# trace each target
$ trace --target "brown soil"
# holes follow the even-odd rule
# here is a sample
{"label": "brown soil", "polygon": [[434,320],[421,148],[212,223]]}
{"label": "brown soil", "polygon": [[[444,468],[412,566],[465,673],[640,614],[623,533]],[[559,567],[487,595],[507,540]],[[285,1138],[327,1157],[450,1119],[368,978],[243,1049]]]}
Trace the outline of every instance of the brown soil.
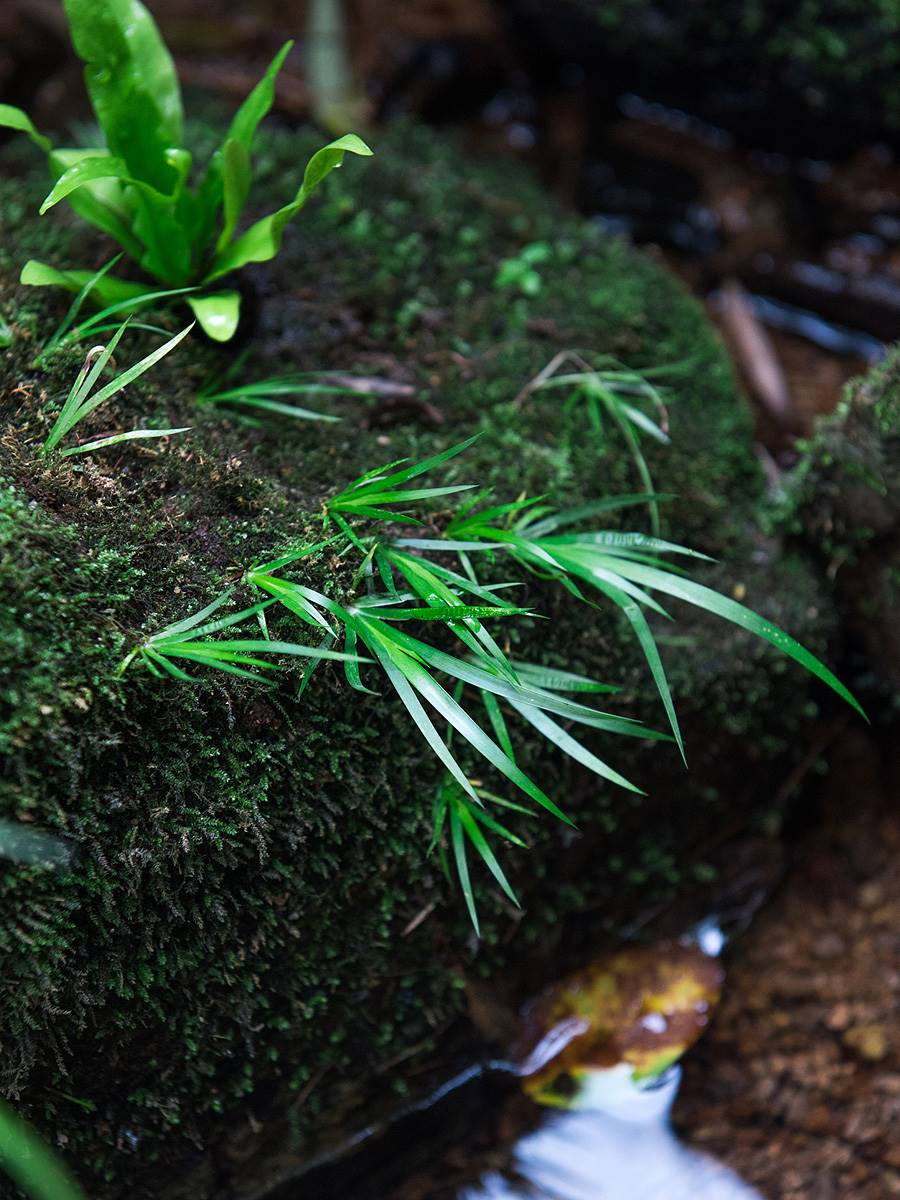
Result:
{"label": "brown soil", "polygon": [[900,1145],[896,1133],[900,1107],[900,820],[896,805],[898,756],[886,762],[865,736],[854,731],[836,748],[822,824],[797,849],[794,867],[780,893],[758,919],[730,961],[724,999],[712,1029],[685,1062],[685,1080],[675,1110],[676,1125],[687,1141],[730,1165],[769,1200],[875,1200],[900,1194]]}

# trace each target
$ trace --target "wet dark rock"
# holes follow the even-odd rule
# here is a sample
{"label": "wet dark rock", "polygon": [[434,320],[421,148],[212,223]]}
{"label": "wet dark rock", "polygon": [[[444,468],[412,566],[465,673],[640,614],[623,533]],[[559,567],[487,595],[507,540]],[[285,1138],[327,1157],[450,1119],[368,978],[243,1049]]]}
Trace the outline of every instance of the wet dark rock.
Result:
{"label": "wet dark rock", "polygon": [[[506,976],[521,998],[708,873],[717,850],[771,813],[778,785],[804,751],[818,692],[760,642],[702,618],[679,619],[681,644],[664,649],[692,766],[685,774],[670,747],[617,746],[616,766],[638,778],[648,797],[615,796],[530,740],[523,743],[522,766],[551,781],[580,832],[534,821],[531,850],[508,864],[526,915],[481,881],[484,943],[476,945],[461,900],[425,852],[437,765],[387,697],[359,697],[325,668],[301,700],[296,677],[262,703],[254,685],[205,678],[193,688],[135,673],[119,684],[112,673],[139,637],[207,604],[243,562],[321,535],[321,498],[362,471],[404,454],[422,458],[480,429],[464,470],[506,500],[526,490],[567,506],[636,487],[631,462],[612,440],[598,447],[579,418],[536,396],[516,409],[511,401],[557,351],[541,330],[640,367],[691,360],[671,381],[673,446],[648,455],[659,488],[678,494],[666,510],[666,531],[726,560],[703,578],[742,596],[822,654],[834,630],[827,581],[758,527],[765,485],[752,448],[751,420],[703,309],[655,262],[550,204],[523,174],[503,164],[476,167],[435,136],[408,128],[384,137],[364,176],[348,164],[292,231],[270,277],[255,275],[260,309],[246,369],[257,377],[293,370],[364,371],[410,385],[445,417],[439,429],[414,410],[366,428],[367,398],[342,400],[343,425],[255,427],[195,409],[195,392],[232,360],[197,340],[110,406],[104,421],[195,426],[178,450],[97,455],[72,471],[37,464],[31,450],[48,423],[44,401],[64,393],[81,356],[64,350],[41,378],[33,370],[34,346],[63,316],[68,299],[16,285],[22,258],[98,267],[110,250],[63,215],[34,216],[47,181],[25,147],[0,184],[0,310],[16,336],[0,364],[0,519],[4,661],[2,816],[24,812],[80,845],[79,867],[68,876],[2,871],[0,1006],[2,1086],[61,1143],[95,1198],[252,1195],[272,1168],[297,1164],[447,1075],[459,1053],[479,1048],[465,1029],[461,971]],[[533,585],[548,620],[522,630],[516,651],[622,684],[622,711],[661,721],[642,656],[621,621],[575,618],[569,597]],[[266,211],[290,193],[316,135],[282,130],[262,137],[259,203]],[[531,296],[497,286],[497,265],[539,242],[549,247]],[[323,554],[310,568],[310,583],[339,591],[351,587],[352,566]]]}

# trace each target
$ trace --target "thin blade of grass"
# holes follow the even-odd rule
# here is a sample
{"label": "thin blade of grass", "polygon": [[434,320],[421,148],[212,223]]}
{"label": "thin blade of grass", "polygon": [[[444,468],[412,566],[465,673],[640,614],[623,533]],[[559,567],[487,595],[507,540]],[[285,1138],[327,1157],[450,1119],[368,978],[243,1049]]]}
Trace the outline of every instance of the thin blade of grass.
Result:
{"label": "thin blade of grass", "polygon": [[[95,334],[101,331],[97,324],[121,312],[131,313],[150,304],[154,301],[195,292],[197,287],[182,287],[156,290],[138,295],[106,306],[78,325],[73,331],[73,337],[77,340],[81,340],[89,333]],[[129,327],[142,327],[129,321]]]}
{"label": "thin blade of grass", "polygon": [[526,682],[550,691],[593,693],[614,693],[620,690],[617,686],[600,683],[587,677],[555,668],[547,668],[542,665],[514,660],[513,665],[521,678]]}
{"label": "thin blade of grass", "polygon": [[319,421],[329,423],[336,423],[342,421],[341,417],[308,409],[298,406],[263,398],[246,397],[238,398],[215,397],[208,398],[206,402],[221,406],[235,406],[271,412],[281,415],[289,416],[298,419]]}
{"label": "thin blade of grass", "polygon": [[164,655],[157,652],[154,648],[148,646],[143,648],[142,655],[149,659],[152,663],[157,665],[163,670],[181,682],[193,682],[192,677],[167,659]]}
{"label": "thin blade of grass", "polygon": [[179,344],[184,338],[188,336],[194,327],[193,322],[161,346],[156,349],[120,374],[113,380],[88,399],[84,400],[79,408],[79,419],[113,396],[149,370]]}
{"label": "thin blade of grass", "polygon": [[474,896],[470,878],[466,854],[463,828],[455,809],[451,807],[449,812],[451,837],[454,858],[460,885],[475,933],[480,938],[480,928]]}
{"label": "thin blade of grass", "polygon": [[482,689],[480,693],[494,733],[501,748],[513,763],[517,762],[506,722],[495,695]]}
{"label": "thin blade of grass", "polygon": [[249,582],[272,595],[289,611],[307,624],[320,627],[333,636],[334,631],[321,613],[303,594],[297,585],[289,581],[261,572],[253,572],[248,578]]}
{"label": "thin blade of grass", "polygon": [[518,899],[494,854],[477,821],[471,812],[464,804],[460,803],[456,809],[457,815],[465,833],[483,861],[503,891],[516,907],[520,907]]}
{"label": "thin blade of grass", "polygon": [[829,687],[867,720],[866,714],[854,696],[818,658],[779,627],[735,601],[701,584],[637,562],[622,559],[618,567],[622,574],[645,586],[654,588],[721,617],[769,642],[786,655],[796,661]]}
{"label": "thin blade of grass", "polygon": [[659,504],[673,499],[675,494],[650,492],[622,494],[554,514],[533,524],[529,523],[523,527],[531,538],[541,538],[559,529],[596,516],[628,507],[632,507],[653,502]]}
{"label": "thin blade of grass", "polygon": [[364,643],[380,662],[397,694],[411,716],[419,731],[437,756],[463,790],[477,802],[477,796],[467,777],[440,736],[430,718],[419,701],[406,675],[405,664],[414,661],[407,656],[397,653],[395,649],[380,639],[377,632],[366,626],[358,631]]}
{"label": "thin blade of grass", "polygon": [[557,806],[497,745],[470,716],[432,677],[419,662],[410,657],[404,667],[404,674],[411,684],[470,745],[517,787],[542,807],[567,824],[572,825],[572,821]]}
{"label": "thin blade of grass", "polygon": [[105,437],[61,451],[61,457],[90,452],[127,441],[160,438],[174,435],[189,431],[191,427],[180,427],[182,428],[159,429],[140,429]]}
{"label": "thin blade of grass", "polygon": [[529,705],[511,701],[513,706],[523,718],[568,756],[597,775],[635,794],[644,795],[643,791],[605,763],[570,735],[558,724],[538,709]]}
{"label": "thin blade of grass", "polygon": [[85,301],[98,282],[123,258],[121,252],[103,265],[93,276],[88,279],[74,298],[63,320],[48,341],[37,360],[39,365],[44,356],[59,345],[74,323]]}
{"label": "thin blade of grass", "polygon": [[[67,397],[58,415],[44,444],[44,452],[52,450],[81,417],[84,403],[91,390],[110,360],[127,327],[127,322],[120,326],[110,341],[88,370],[82,369]],[[90,360],[90,354],[85,364],[86,368]]]}

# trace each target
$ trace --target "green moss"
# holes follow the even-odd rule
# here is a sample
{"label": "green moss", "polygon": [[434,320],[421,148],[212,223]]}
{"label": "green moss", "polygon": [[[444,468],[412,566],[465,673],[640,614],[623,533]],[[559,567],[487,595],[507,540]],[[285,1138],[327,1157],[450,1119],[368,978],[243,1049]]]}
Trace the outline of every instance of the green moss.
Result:
{"label": "green moss", "polygon": [[866,682],[877,681],[895,693],[900,686],[900,640],[896,628],[897,603],[900,598],[900,514],[897,499],[900,482],[900,351],[895,350],[865,377],[850,382],[834,415],[821,421],[814,435],[804,447],[788,496],[778,515],[783,528],[818,548],[826,570],[836,581],[845,619],[862,652],[858,669]]}
{"label": "green moss", "polygon": [[[679,493],[666,518],[678,538],[725,555],[735,565],[713,576],[819,648],[830,625],[814,578],[800,560],[784,564],[752,524],[762,485],[727,361],[698,304],[648,258],[551,208],[524,176],[506,167],[473,167],[425,132],[405,129],[380,140],[378,158],[364,170],[349,163],[291,236],[278,263],[249,274],[247,372],[341,368],[410,383],[444,418],[436,429],[418,411],[361,399],[337,401],[345,422],[331,427],[284,423],[253,429],[194,406],[196,387],[228,364],[228,352],[193,340],[113,403],[95,427],[193,424],[192,434],[168,446],[138,444],[48,467],[34,454],[80,357],[62,350],[43,372],[32,367],[35,350],[65,310],[65,299],[15,284],[22,259],[35,253],[60,265],[100,265],[110,248],[62,219],[31,216],[45,184],[24,152],[0,188],[0,313],[15,335],[0,371],[0,606],[3,774],[0,816],[25,819],[73,839],[79,856],[68,876],[9,866],[2,872],[1,1082],[65,1148],[95,1195],[160,1196],[177,1176],[192,1196],[211,1195],[250,1150],[240,1148],[247,1111],[291,1124],[304,1145],[439,1058],[435,1049],[464,1006],[458,965],[485,975],[528,962],[528,946],[554,939],[571,910],[603,911],[607,933],[698,867],[695,846],[769,801],[759,781],[806,716],[802,678],[749,638],[689,617],[667,654],[694,769],[685,776],[670,746],[606,746],[608,754],[652,791],[634,798],[587,781],[545,746],[525,744],[523,760],[580,821],[580,835],[538,821],[531,851],[509,860],[528,912],[520,922],[497,893],[484,889],[484,947],[476,954],[461,901],[424,850],[436,764],[391,699],[353,694],[327,665],[299,701],[293,675],[274,693],[201,675],[193,688],[113,669],[139,637],[206,604],[238,565],[320,530],[321,498],[366,468],[397,455],[421,456],[479,429],[483,436],[450,475],[495,487],[502,498],[547,491],[561,505],[636,486],[631,464],[613,438],[599,446],[549,398],[515,409],[510,401],[556,351],[570,346],[615,354],[634,366],[693,360],[671,383],[672,450],[651,453],[660,486]],[[633,641],[611,613],[576,627],[569,598],[535,587],[528,597],[554,619],[511,630],[514,650],[623,684],[621,710],[662,719]],[[284,195],[314,138],[281,131],[265,139],[263,204]],[[326,552],[308,563],[308,582],[339,594],[350,585],[348,564]],[[497,267],[544,243],[537,287],[506,286]],[[426,909],[428,919],[409,937],[403,928]],[[523,995],[538,983],[533,972],[518,981]]]}

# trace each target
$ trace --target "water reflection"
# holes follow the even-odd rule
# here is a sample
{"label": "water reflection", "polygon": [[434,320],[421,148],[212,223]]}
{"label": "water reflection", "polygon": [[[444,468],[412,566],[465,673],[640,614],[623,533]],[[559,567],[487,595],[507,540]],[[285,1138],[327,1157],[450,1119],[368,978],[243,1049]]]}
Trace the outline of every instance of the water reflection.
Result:
{"label": "water reflection", "polygon": [[579,1110],[551,1114],[541,1128],[524,1136],[514,1148],[509,1172],[489,1172],[478,1185],[459,1192],[459,1200],[760,1200],[759,1193],[717,1161],[680,1143],[673,1131],[668,1116],[680,1083],[681,1069],[673,1066],[653,1087],[635,1085],[629,1065],[623,1065],[593,1074],[581,1096]]}

